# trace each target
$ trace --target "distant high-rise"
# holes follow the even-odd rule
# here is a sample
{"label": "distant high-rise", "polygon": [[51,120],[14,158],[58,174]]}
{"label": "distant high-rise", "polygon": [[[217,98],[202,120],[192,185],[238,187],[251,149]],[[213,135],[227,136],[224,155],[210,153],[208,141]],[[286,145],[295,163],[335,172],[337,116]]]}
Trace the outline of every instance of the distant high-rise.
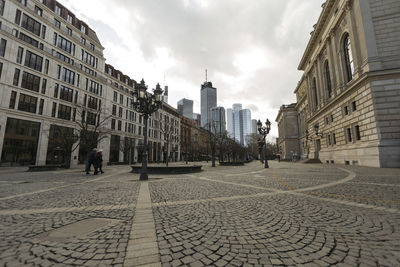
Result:
{"label": "distant high-rise", "polygon": [[233,114],[233,109],[231,108],[227,108],[226,113],[226,118],[227,128],[228,136],[232,138],[234,138],[234,131]]}
{"label": "distant high-rise", "polygon": [[217,107],[217,89],[213,87],[212,83],[210,82],[204,82],[201,86],[201,126],[207,128],[210,126],[211,118],[211,108]]}
{"label": "distant high-rise", "polygon": [[182,115],[187,118],[192,119],[193,119],[193,100],[192,100],[184,98],[177,102],[177,108],[180,115]]}
{"label": "distant high-rise", "polygon": [[201,123],[201,115],[197,113],[193,113],[193,120],[197,122],[199,126]]}
{"label": "distant high-rise", "polygon": [[211,108],[212,125],[211,130],[213,133],[220,134],[225,132],[226,130],[225,111],[224,107],[213,107],[215,108]]}
{"label": "distant high-rise", "polygon": [[168,104],[168,86],[165,86],[164,88],[164,92],[163,97],[162,97],[164,102]]}
{"label": "distant high-rise", "polygon": [[240,115],[239,113],[242,108],[242,104],[238,104],[238,103],[233,105],[233,116],[234,134],[234,139],[239,143],[241,143],[241,137],[240,133],[241,129],[240,124]]}
{"label": "distant high-rise", "polygon": [[246,146],[247,146],[248,142],[247,142],[248,137],[251,133],[251,111],[248,109],[243,109],[239,111],[240,132],[240,144]]}
{"label": "distant high-rise", "polygon": [[256,119],[252,119],[251,122],[251,134],[257,134],[258,132],[257,125],[257,121]]}

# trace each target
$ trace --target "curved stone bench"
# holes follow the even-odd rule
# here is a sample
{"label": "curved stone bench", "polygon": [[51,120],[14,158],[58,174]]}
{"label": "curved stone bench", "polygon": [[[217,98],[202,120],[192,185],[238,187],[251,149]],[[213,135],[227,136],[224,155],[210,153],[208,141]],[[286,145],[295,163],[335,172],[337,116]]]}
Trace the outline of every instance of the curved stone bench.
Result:
{"label": "curved stone bench", "polygon": [[219,165],[222,166],[243,166],[245,162],[220,162]]}
{"label": "curved stone bench", "polygon": [[27,171],[30,172],[47,171],[52,171],[57,170],[63,168],[65,168],[65,166],[61,164],[57,164],[55,165],[29,165]]}
{"label": "curved stone bench", "polygon": [[[150,174],[183,174],[201,172],[202,170],[201,171],[202,166],[200,165],[190,165],[188,166],[148,166],[147,169],[147,173]],[[132,170],[131,173],[140,173],[142,168],[141,166],[131,166]]]}

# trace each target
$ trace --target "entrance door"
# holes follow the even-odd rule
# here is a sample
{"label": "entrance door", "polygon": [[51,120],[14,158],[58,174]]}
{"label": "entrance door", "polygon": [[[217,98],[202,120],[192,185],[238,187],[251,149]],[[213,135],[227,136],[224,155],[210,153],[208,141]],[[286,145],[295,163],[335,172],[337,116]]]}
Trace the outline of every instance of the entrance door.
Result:
{"label": "entrance door", "polygon": [[315,145],[315,152],[314,159],[319,159],[319,152],[321,148],[320,140],[318,140],[320,139],[316,140]]}

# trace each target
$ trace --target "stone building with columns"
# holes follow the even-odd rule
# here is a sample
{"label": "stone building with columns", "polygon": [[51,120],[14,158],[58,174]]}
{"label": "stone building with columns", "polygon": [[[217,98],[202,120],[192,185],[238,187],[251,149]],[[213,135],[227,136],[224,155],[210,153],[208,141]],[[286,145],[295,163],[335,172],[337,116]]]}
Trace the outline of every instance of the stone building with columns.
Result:
{"label": "stone building with columns", "polygon": [[316,24],[301,60],[298,69],[305,72],[296,89],[299,124],[301,128],[299,132],[299,143],[302,153],[302,157],[319,159],[324,163],[334,163],[383,167],[400,167],[400,1],[380,0],[327,0],[323,5],[322,12]]}

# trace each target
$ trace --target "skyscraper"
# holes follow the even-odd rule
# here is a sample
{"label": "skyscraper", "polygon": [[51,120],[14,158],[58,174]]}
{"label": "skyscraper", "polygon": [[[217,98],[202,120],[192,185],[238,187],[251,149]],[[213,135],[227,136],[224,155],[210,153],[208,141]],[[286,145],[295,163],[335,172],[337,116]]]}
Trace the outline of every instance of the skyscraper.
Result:
{"label": "skyscraper", "polygon": [[232,108],[228,108],[226,111],[226,116],[227,128],[228,136],[232,138],[234,138],[234,131],[233,116],[233,112]]}
{"label": "skyscraper", "polygon": [[211,122],[211,108],[213,108],[217,106],[217,89],[213,87],[212,83],[210,82],[204,82],[201,86],[201,126],[206,128],[209,127],[209,123]]}
{"label": "skyscraper", "polygon": [[246,146],[247,146],[248,137],[251,133],[251,111],[248,109],[243,109],[239,111],[240,117],[240,144]]}
{"label": "skyscraper", "polygon": [[234,134],[234,139],[239,143],[241,143],[241,137],[240,133],[241,129],[240,122],[240,111],[242,108],[242,104],[241,104],[238,103],[233,105],[233,116]]}
{"label": "skyscraper", "polygon": [[186,118],[193,119],[193,100],[192,100],[184,98],[177,102],[177,107],[179,114],[185,116]]}
{"label": "skyscraper", "polygon": [[256,119],[252,119],[251,122],[251,134],[257,134],[258,132],[257,125],[257,121]]}
{"label": "skyscraper", "polygon": [[224,107],[213,107],[215,108],[211,108],[212,126],[211,130],[213,133],[220,134],[224,133],[226,130],[225,111]]}

